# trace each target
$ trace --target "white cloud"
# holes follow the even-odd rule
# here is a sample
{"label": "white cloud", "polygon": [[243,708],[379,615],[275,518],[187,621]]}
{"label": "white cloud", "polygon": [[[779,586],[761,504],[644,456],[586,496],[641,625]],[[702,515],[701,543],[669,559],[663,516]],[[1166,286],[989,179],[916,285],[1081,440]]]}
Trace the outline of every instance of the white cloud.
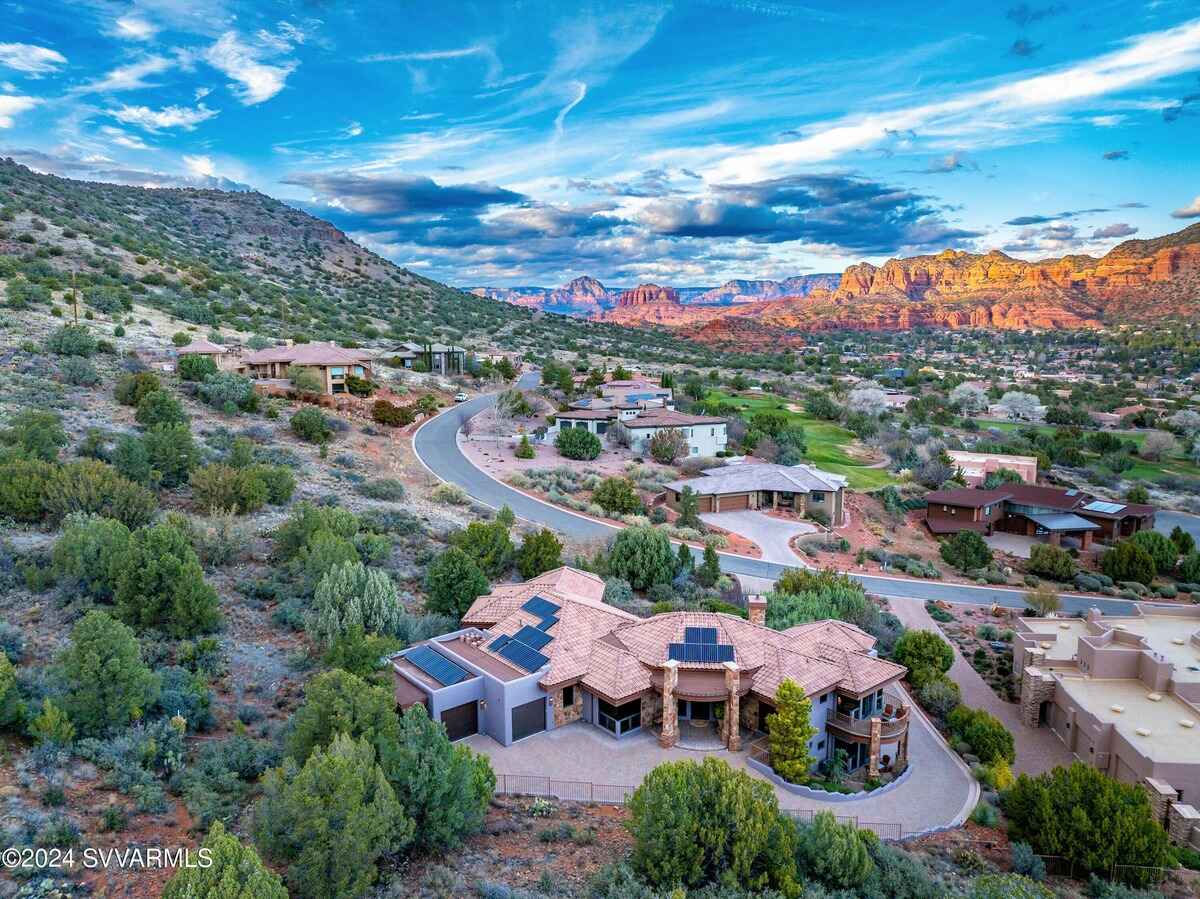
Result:
{"label": "white cloud", "polygon": [[1125,120],[1125,116],[1117,114],[1112,115],[1104,115],[1091,117],[1089,121],[1093,126],[1106,128],[1118,126]]}
{"label": "white cloud", "polygon": [[283,60],[275,64],[264,62],[261,57],[278,46],[274,41],[266,49],[252,46],[242,41],[236,32],[228,31],[205,54],[206,62],[233,80],[234,84],[230,86],[243,105],[256,105],[273,97],[283,89],[288,77],[298,64],[295,60]]}
{"label": "white cloud", "polygon": [[36,77],[54,72],[61,66],[67,63],[66,57],[52,49],[24,43],[0,43],[0,65]]}
{"label": "white cloud", "polygon": [[586,96],[587,92],[587,84],[581,81],[575,81],[571,85],[575,90],[575,95],[559,112],[555,119],[555,131],[556,137],[561,137],[564,129],[564,123],[566,115],[580,103],[581,103]]}
{"label": "white cloud", "polygon": [[152,39],[159,29],[156,25],[136,15],[131,14],[120,17],[116,20],[110,33],[118,38],[137,41],[142,41]]}
{"label": "white cloud", "polygon": [[1179,209],[1175,210],[1171,213],[1172,217],[1180,219],[1200,218],[1200,194],[1189,204]]}
{"label": "white cloud", "polygon": [[16,115],[29,109],[41,102],[38,98],[16,95],[0,94],[0,128],[7,128],[12,127]]}
{"label": "white cloud", "polygon": [[151,75],[160,74],[171,68],[173,64],[171,60],[160,56],[150,56],[136,62],[115,68],[102,77],[79,88],[75,93],[109,93],[135,90],[153,86],[146,78]]}
{"label": "white cloud", "polygon": [[201,103],[195,108],[176,106],[167,106],[156,110],[146,106],[131,106],[127,105],[108,111],[111,116],[127,124],[137,125],[151,132],[172,128],[179,128],[189,131],[194,129],[199,124],[217,115],[219,111],[210,109]]}
{"label": "white cloud", "polygon": [[192,176],[211,177],[215,176],[215,168],[210,157],[202,155],[185,155],[181,158],[187,170]]}
{"label": "white cloud", "polygon": [[364,132],[364,128],[360,122],[354,121],[343,129],[343,135],[350,138],[361,136]]}
{"label": "white cloud", "polygon": [[1050,72],[966,93],[941,101],[883,112],[848,117],[804,128],[799,139],[741,150],[716,161],[707,174],[717,180],[753,180],[790,166],[829,161],[848,153],[884,144],[891,134],[931,129],[963,131],[1021,126],[1042,109],[1089,100],[1200,67],[1200,19],[1183,25],[1134,38],[1122,49]]}
{"label": "white cloud", "polygon": [[129,149],[144,150],[149,150],[152,148],[144,142],[141,138],[113,126],[102,126],[99,130],[103,134],[110,138],[112,142],[118,145]]}

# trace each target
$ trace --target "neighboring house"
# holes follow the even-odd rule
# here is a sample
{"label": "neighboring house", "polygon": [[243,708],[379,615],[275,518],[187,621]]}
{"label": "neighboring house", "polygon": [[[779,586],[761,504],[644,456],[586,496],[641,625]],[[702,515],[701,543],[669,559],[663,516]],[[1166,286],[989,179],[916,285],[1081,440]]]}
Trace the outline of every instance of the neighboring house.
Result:
{"label": "neighboring house", "polygon": [[1092,411],[1088,413],[1092,421],[1103,428],[1115,428],[1119,426],[1121,422],[1121,416],[1111,413]]}
{"label": "neighboring house", "polygon": [[888,409],[895,410],[903,410],[915,397],[911,394],[900,391],[885,391],[884,402]]}
{"label": "neighboring house", "polygon": [[987,408],[987,416],[994,419],[1018,420],[1034,422],[1039,422],[1044,420],[1048,409],[1043,403],[1032,407],[1028,414],[1014,414],[1009,407],[998,403],[992,403]]}
{"label": "neighboring house", "polygon": [[1035,484],[1037,480],[1037,461],[1036,457],[948,450],[947,454],[955,466],[961,469],[967,484],[972,487],[981,486],[988,476],[1002,468],[1012,471],[1021,476],[1022,481],[1027,484]]}
{"label": "neighboring house", "polygon": [[239,347],[229,347],[213,343],[200,337],[187,345],[178,349],[177,354],[178,359],[193,355],[211,357],[219,370],[226,371],[236,371],[241,361],[241,351]]}
{"label": "neighboring house", "polygon": [[658,432],[669,429],[681,431],[688,442],[688,456],[711,457],[725,451],[727,444],[727,425],[725,419],[714,417],[685,414],[661,407],[644,408],[628,405],[619,407],[595,409],[573,409],[555,414],[555,424],[547,433],[547,440],[552,443],[560,431],[569,428],[583,428],[601,437],[607,434],[612,425],[618,421],[631,433],[630,449],[637,453],[647,453],[649,440]]}
{"label": "neighboring house", "polygon": [[1020,714],[1024,725],[1050,728],[1077,758],[1123,782],[1141,785],[1149,794],[1156,819],[1167,829],[1174,843],[1200,848],[1200,752],[1197,748],[1200,717],[1200,608],[1139,606],[1132,616],[1104,616],[1094,607],[1085,618],[1017,618],[1013,646],[1013,667],[1021,682]]}
{"label": "neighboring house", "polygon": [[343,348],[331,343],[304,343],[287,346],[266,348],[242,357],[239,363],[238,370],[257,380],[289,380],[289,367],[294,366],[311,369],[323,386],[321,392],[327,394],[340,394],[346,392],[346,378],[350,375],[369,380],[372,372],[370,355],[364,350]]}
{"label": "neighboring house", "polygon": [[436,343],[423,344],[412,342],[401,343],[389,358],[400,359],[402,368],[411,369],[419,363],[423,363],[430,372],[443,375],[460,374],[464,373],[466,365],[466,350],[461,347]]}
{"label": "neighboring house", "polygon": [[739,750],[743,732],[765,732],[782,680],[792,679],[812,699],[812,723],[818,729],[809,746],[818,761],[829,757],[837,748],[846,750],[852,770],[867,765],[872,772],[907,759],[909,709],[897,686],[906,669],[876,656],[873,637],[850,624],[832,620],[813,622],[780,632],[764,627],[765,599],[750,598],[750,620],[719,613],[671,612],[643,619],[603,602],[604,581],[595,575],[564,566],[522,584],[501,584],[474,602],[463,618],[464,629],[413,646],[391,657],[397,705],[425,704],[433,717],[445,723],[452,740],[483,732],[505,745],[541,732],[581,721],[619,738],[644,730],[655,730],[662,747],[676,745],[681,720],[696,728],[716,729],[728,749]]}
{"label": "neighboring house", "polygon": [[1025,484],[1007,484],[995,489],[963,488],[933,491],[926,495],[925,524],[934,535],[949,535],[964,530],[973,530],[987,536],[999,531],[1043,538],[1053,545],[1060,545],[1065,537],[1077,542],[1081,549],[1089,548],[1094,539],[1109,541],[1153,527],[1156,509],[1148,505],[1108,502],[1095,499],[1079,491]]}
{"label": "neighboring house", "polygon": [[844,496],[847,479],[806,464],[788,466],[766,463],[742,463],[705,470],[700,477],[665,484],[667,504],[677,510],[683,488],[688,487],[699,494],[699,512],[719,512],[746,509],[792,510],[801,517],[820,510],[836,528],[844,519]]}

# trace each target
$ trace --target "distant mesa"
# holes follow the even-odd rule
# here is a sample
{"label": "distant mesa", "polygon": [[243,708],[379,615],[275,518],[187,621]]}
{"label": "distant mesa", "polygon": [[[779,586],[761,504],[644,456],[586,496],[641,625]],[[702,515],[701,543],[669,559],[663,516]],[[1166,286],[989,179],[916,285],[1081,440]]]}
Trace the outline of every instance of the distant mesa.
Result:
{"label": "distant mesa", "polygon": [[654,284],[642,284],[630,290],[623,291],[620,295],[617,302],[617,308],[665,304],[679,305],[679,295],[675,289]]}

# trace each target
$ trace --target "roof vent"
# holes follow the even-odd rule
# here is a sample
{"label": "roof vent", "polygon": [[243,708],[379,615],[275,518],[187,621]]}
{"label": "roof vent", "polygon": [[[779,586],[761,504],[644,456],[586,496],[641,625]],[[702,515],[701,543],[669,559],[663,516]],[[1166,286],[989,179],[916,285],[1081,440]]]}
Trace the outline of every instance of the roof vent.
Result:
{"label": "roof vent", "polygon": [[1150,729],[1144,727],[1140,727],[1135,730],[1137,735],[1144,737],[1149,737],[1152,733]]}
{"label": "roof vent", "polygon": [[1179,719],[1179,726],[1189,729],[1194,728],[1196,723],[1193,719]]}
{"label": "roof vent", "polygon": [[1062,630],[1070,630],[1071,626],[1069,623],[1063,623],[1058,626]]}
{"label": "roof vent", "polygon": [[1117,623],[1112,626],[1116,629],[1121,630],[1127,630],[1127,625],[1121,623]]}
{"label": "roof vent", "polygon": [[1118,704],[1114,704],[1109,708],[1115,713],[1119,714],[1124,712],[1124,706]]}
{"label": "roof vent", "polygon": [[1041,649],[1047,649],[1051,648],[1053,643],[1046,641],[1040,643]]}
{"label": "roof vent", "polygon": [[1160,702],[1163,697],[1161,693],[1156,692],[1152,692],[1147,694],[1147,699],[1152,702]]}
{"label": "roof vent", "polygon": [[1174,638],[1171,642],[1175,645],[1184,645],[1185,643],[1184,638]]}

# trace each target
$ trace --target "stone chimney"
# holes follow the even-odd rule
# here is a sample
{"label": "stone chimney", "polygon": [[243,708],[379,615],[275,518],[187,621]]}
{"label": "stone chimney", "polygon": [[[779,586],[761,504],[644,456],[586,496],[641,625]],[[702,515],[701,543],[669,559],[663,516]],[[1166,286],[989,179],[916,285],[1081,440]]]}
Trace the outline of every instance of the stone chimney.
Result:
{"label": "stone chimney", "polygon": [[765,619],[767,607],[767,602],[765,597],[760,594],[750,594],[747,598],[748,619],[753,624],[765,626]]}

